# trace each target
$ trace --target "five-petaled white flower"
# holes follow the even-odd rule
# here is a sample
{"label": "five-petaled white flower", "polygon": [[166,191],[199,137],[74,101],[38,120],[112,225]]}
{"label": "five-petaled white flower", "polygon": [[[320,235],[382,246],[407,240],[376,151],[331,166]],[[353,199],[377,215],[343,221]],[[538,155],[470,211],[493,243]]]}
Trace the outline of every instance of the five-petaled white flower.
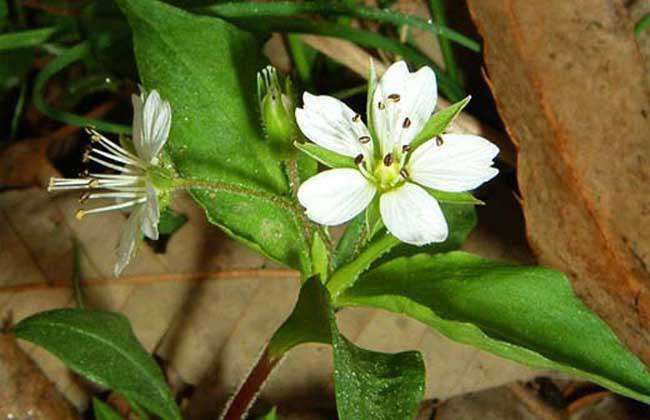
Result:
{"label": "five-petaled white flower", "polygon": [[158,224],[160,216],[160,200],[167,195],[165,191],[160,189],[161,181],[169,178],[169,172],[160,165],[160,154],[167,140],[171,123],[171,105],[162,99],[155,89],[148,93],[143,91],[140,95],[131,95],[134,110],[133,123],[132,151],[111,141],[94,130],[88,130],[91,136],[92,146],[84,153],[84,161],[92,161],[118,173],[85,173],[79,178],[52,178],[47,191],[74,190],[84,190],[80,202],[96,199],[109,199],[114,203],[90,209],[80,209],[76,215],[79,220],[86,215],[128,209],[132,210],[121,232],[117,249],[117,261],[114,271],[115,276],[119,276],[135,254],[142,234],[151,239],[158,239]]}
{"label": "five-petaled white flower", "polygon": [[[410,143],[421,131],[432,114],[437,100],[436,76],[430,68],[424,67],[411,74],[405,62],[397,62],[389,67],[375,88],[371,104],[371,122],[377,137],[373,142],[369,130],[358,115],[342,102],[332,97],[304,94],[304,107],[296,109],[296,120],[304,135],[319,146],[342,155],[355,158],[356,168],[339,168],[327,170],[307,180],[298,190],[298,198],[309,218],[322,225],[339,225],[351,219],[367,208],[375,196],[379,193],[379,210],[384,224],[390,233],[403,242],[418,245],[444,241],[448,235],[448,227],[438,202],[422,187],[449,192],[462,192],[472,190],[495,176],[499,171],[491,166],[499,150],[494,144],[476,135],[446,134],[428,140],[412,151]],[[379,145],[379,153],[373,149],[373,143]]]}

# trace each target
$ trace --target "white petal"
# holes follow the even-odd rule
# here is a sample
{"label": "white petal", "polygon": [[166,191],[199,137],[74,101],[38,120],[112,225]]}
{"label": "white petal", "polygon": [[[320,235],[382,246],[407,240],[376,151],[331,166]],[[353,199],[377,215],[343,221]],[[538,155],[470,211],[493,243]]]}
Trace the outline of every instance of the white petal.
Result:
{"label": "white petal", "polygon": [[[171,125],[171,105],[166,101],[162,100],[159,94],[156,90],[152,90],[146,97],[142,110],[142,137],[136,141],[136,137],[133,138],[135,148],[139,157],[151,164],[157,157],[167,140]],[[136,119],[134,116],[134,124]]]}
{"label": "white petal", "polygon": [[366,179],[359,171],[349,168],[327,170],[309,179],[299,187],[298,200],[306,209],[306,213],[309,218],[318,223],[331,226],[341,224],[353,218],[366,208],[373,198],[376,190],[375,186]]}
{"label": "white petal", "polygon": [[424,143],[413,152],[409,164],[409,171],[411,178],[418,183],[437,190],[453,192],[460,192],[474,189],[498,174],[498,170],[492,167],[494,157],[498,154],[499,150],[497,146],[485,139],[475,135],[448,134],[441,136],[442,144],[437,143],[434,139]]}
{"label": "white petal", "polygon": [[444,242],[449,234],[447,224],[438,202],[426,192],[423,188],[411,183],[405,183],[404,185],[381,195],[380,200],[380,212],[384,223],[390,233],[401,241],[410,244],[420,246],[435,242]]}
{"label": "white petal", "polygon": [[390,66],[379,83],[373,97],[373,121],[377,133],[382,145],[383,154],[391,152],[394,148],[409,144],[422,129],[434,110],[437,99],[437,88],[435,74],[431,68],[425,66],[413,73],[409,72],[406,64],[402,60]]}
{"label": "white petal", "polygon": [[147,193],[147,200],[144,206],[145,208],[143,222],[141,228],[144,235],[153,240],[157,240],[159,236],[158,226],[160,217],[160,210],[158,204],[157,194],[155,189],[151,183],[147,181],[146,191]]}
{"label": "white petal", "polygon": [[116,251],[117,257],[117,261],[114,270],[114,276],[119,277],[122,272],[135,255],[137,251],[138,243],[141,239],[140,230],[144,216],[144,207],[141,205],[134,208],[122,229]]}
{"label": "white petal", "polygon": [[306,137],[318,145],[327,149],[345,156],[355,157],[361,154],[367,155],[371,143],[362,144],[359,139],[369,136],[368,129],[358,115],[341,101],[329,96],[315,96],[306,92],[303,96],[303,108],[296,108],[296,120],[301,130]]}
{"label": "white petal", "polygon": [[143,116],[144,96],[144,92],[139,95],[132,94],[133,117],[132,140],[134,144],[142,144],[144,134],[143,131]]}

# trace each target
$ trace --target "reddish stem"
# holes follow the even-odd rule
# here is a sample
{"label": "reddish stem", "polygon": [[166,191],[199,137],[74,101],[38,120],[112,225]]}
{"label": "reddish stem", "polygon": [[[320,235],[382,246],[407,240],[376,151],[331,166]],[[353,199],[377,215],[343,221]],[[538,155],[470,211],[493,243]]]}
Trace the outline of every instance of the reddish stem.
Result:
{"label": "reddish stem", "polygon": [[257,398],[261,389],[266,382],[275,366],[277,365],[281,358],[271,358],[268,353],[268,345],[265,345],[262,353],[244,381],[237,390],[229,402],[221,417],[224,420],[239,420],[245,418],[249,410]]}

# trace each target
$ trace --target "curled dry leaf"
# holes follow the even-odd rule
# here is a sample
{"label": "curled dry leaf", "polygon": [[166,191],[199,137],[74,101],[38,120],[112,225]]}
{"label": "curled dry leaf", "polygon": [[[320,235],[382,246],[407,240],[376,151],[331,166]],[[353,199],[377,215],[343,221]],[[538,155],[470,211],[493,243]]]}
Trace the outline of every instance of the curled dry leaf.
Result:
{"label": "curled dry leaf", "polygon": [[620,1],[611,0],[547,1],[542,8],[535,2],[520,0],[470,1],[470,9],[484,39],[484,54],[492,90],[509,133],[518,145],[518,176],[529,241],[541,264],[559,269],[569,274],[577,292],[614,330],[621,339],[646,362],[650,362],[650,208],[650,148],[648,144],[650,129],[650,103],[645,72],[630,22]]}
{"label": "curled dry leaf", "polygon": [[17,344],[15,339],[12,335],[0,333],[0,419],[42,419],[65,420],[80,419],[79,415],[58,391],[55,386],[23,351]]}

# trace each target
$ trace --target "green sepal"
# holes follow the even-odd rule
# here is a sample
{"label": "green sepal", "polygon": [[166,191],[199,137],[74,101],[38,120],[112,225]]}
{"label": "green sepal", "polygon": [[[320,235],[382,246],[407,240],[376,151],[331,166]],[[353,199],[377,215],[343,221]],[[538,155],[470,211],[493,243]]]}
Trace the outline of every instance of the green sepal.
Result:
{"label": "green sepal", "polygon": [[445,132],[468,103],[471,99],[471,94],[464,99],[449,106],[433,114],[420,132],[413,140],[410,144],[412,150],[414,150],[425,142]]}
{"label": "green sepal", "polygon": [[485,205],[485,202],[475,197],[469,192],[449,192],[431,189],[432,188],[424,188],[428,193],[440,203],[444,203],[464,205]]}
{"label": "green sepal", "polygon": [[313,143],[305,143],[295,142],[294,145],[300,150],[319,162],[331,168],[357,168],[353,158],[341,155],[326,149]]}
{"label": "green sepal", "polygon": [[367,235],[366,241],[370,241],[384,226],[380,211],[380,196],[376,195],[367,208],[365,212],[365,221],[366,225]]}
{"label": "green sepal", "polygon": [[311,251],[312,271],[312,275],[320,276],[321,281],[325,282],[327,279],[329,271],[329,254],[327,246],[319,233],[315,232],[313,236]]}

